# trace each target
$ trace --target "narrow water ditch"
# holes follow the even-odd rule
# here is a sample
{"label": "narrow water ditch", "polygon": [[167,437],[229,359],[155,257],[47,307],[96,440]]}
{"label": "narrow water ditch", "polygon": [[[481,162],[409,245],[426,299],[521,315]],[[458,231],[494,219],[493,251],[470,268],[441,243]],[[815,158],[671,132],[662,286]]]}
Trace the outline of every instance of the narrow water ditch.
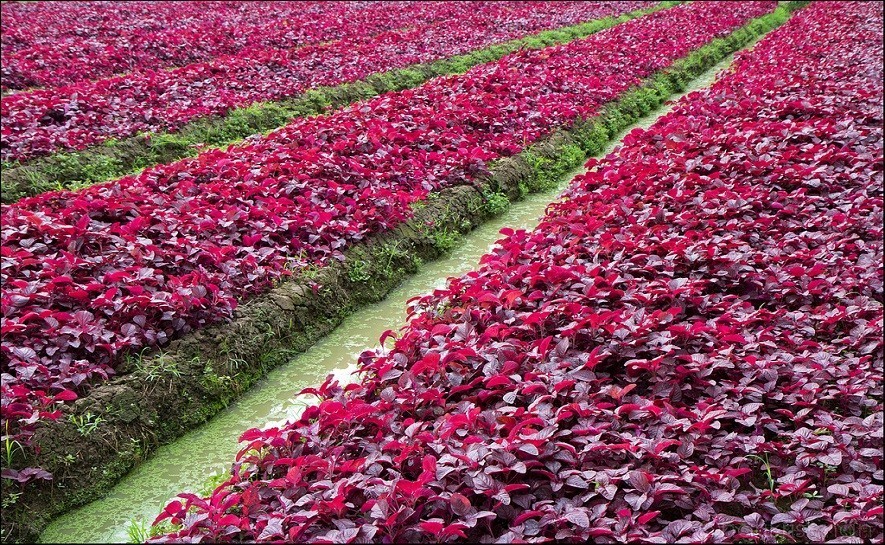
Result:
{"label": "narrow water ditch", "polygon": [[[170,498],[183,491],[200,491],[210,477],[227,471],[238,449],[237,439],[246,430],[253,427],[271,427],[295,418],[314,397],[293,395],[304,388],[320,384],[330,372],[342,383],[353,381],[356,358],[362,351],[375,347],[384,330],[400,328],[405,322],[406,300],[442,287],[449,277],[460,275],[476,267],[480,259],[500,237],[501,228],[532,229],[539,222],[547,206],[556,199],[569,181],[550,191],[531,195],[524,200],[514,204],[501,216],[484,224],[464,237],[461,244],[447,257],[425,264],[418,273],[408,278],[381,302],[364,308],[349,317],[330,334],[286,364],[271,371],[239,399],[203,426],[190,432],[173,443],[162,447],[147,461],[131,472],[105,497],[58,518],[46,528],[39,541],[43,543],[120,543],[129,540],[128,529],[133,519],[149,525]],[[729,56],[693,81],[685,93],[709,86],[721,70],[729,66],[733,59]],[[639,128],[646,128],[671,109],[669,104],[646,116],[624,131],[606,148],[605,153],[612,151],[627,132]],[[568,178],[583,173],[581,168]]]}

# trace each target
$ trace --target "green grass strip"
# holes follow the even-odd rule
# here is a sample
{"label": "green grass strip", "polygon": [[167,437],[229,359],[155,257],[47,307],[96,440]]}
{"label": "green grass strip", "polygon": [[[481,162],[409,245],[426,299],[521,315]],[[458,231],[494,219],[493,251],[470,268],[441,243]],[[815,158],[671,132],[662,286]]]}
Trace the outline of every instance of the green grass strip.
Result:
{"label": "green grass strip", "polygon": [[475,66],[495,61],[519,49],[539,49],[580,39],[635,18],[676,5],[681,2],[667,1],[645,9],[535,34],[465,54],[413,66],[370,75],[362,80],[330,87],[321,87],[309,90],[295,97],[271,102],[259,102],[246,107],[234,109],[225,115],[201,118],[188,123],[178,131],[139,135],[119,140],[112,139],[91,148],[76,152],[61,152],[20,163],[12,162],[3,164],[0,202],[7,203],[49,191],[67,189],[74,190],[136,173],[142,169],[192,156],[207,148],[218,148],[240,143],[244,138],[259,133],[265,133],[288,124],[295,118],[322,114],[383,93],[416,87],[437,76],[463,73]]}

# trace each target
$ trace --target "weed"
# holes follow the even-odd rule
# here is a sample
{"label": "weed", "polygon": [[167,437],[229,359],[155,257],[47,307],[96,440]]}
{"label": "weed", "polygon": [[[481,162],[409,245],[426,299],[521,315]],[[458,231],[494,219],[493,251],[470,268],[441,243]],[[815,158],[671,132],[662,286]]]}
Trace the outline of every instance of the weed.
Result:
{"label": "weed", "polygon": [[230,475],[225,471],[218,471],[212,473],[200,487],[197,491],[197,494],[204,497],[207,497],[211,495],[213,491],[229,479]]}
{"label": "weed", "polygon": [[407,252],[399,248],[400,241],[395,241],[395,242],[386,244],[381,248],[380,257],[383,258],[387,258],[384,268],[388,273],[392,272],[393,259],[401,259],[408,256]]}
{"label": "weed", "polygon": [[38,171],[29,170],[25,170],[24,173],[25,178],[28,185],[32,186],[38,190],[50,186],[45,177]]}
{"label": "weed", "polygon": [[141,516],[137,518],[132,518],[127,529],[128,543],[137,544],[144,544],[148,539],[171,532],[175,529],[167,520],[155,526],[149,526]]}
{"label": "weed", "polygon": [[492,192],[484,195],[485,199],[484,208],[487,214],[491,216],[498,216],[507,210],[510,206],[510,202],[506,195],[500,192]]}
{"label": "weed", "polygon": [[69,415],[69,421],[76,426],[79,433],[85,437],[90,435],[97,430],[99,425],[105,420],[91,412],[87,412],[82,415]]}
{"label": "weed", "polygon": [[776,482],[773,478],[771,466],[768,460],[767,453],[764,458],[757,455],[749,455],[746,457],[756,459],[760,461],[765,469],[766,478],[771,492],[774,492]]}
{"label": "weed", "polygon": [[24,449],[22,445],[19,441],[11,439],[12,435],[9,430],[9,421],[5,422],[4,445],[4,453],[6,465],[7,468],[13,468],[13,461],[17,452],[24,455]]}
{"label": "weed", "polygon": [[76,191],[93,185],[93,182],[87,181],[75,180],[64,182],[56,182],[54,189],[60,191],[65,190]]}
{"label": "weed", "polygon": [[243,367],[247,366],[247,361],[241,358],[231,357],[227,361],[227,368],[232,371],[239,371],[241,366]]}
{"label": "weed", "polygon": [[319,265],[315,264],[309,264],[300,269],[300,273],[301,277],[308,280],[314,280],[320,276],[322,269]]}
{"label": "weed", "polygon": [[529,164],[533,171],[533,175],[526,185],[528,192],[536,192],[541,191],[555,187],[557,181],[555,173],[553,169],[554,161],[548,158],[540,156],[531,151],[527,151],[522,154],[523,159]]}
{"label": "weed", "polygon": [[433,246],[443,254],[448,254],[457,246],[460,240],[460,234],[456,231],[450,230],[447,228],[439,228],[432,231]]}
{"label": "weed", "polygon": [[204,387],[205,388],[216,395],[219,395],[229,390],[231,386],[235,386],[233,377],[226,375],[219,375],[214,373],[212,367],[207,365],[205,369],[201,382]]}
{"label": "weed", "polygon": [[149,529],[145,521],[140,517],[137,519],[134,518],[130,520],[130,523],[127,529],[128,543],[137,544],[145,543],[150,537],[149,533]]}
{"label": "weed", "polygon": [[123,355],[123,363],[122,370],[129,372],[140,369],[144,366],[144,361],[145,355],[150,349],[146,347],[141,350],[136,352],[128,352]]}
{"label": "weed", "polygon": [[94,160],[86,162],[83,166],[77,166],[82,169],[82,173],[83,183],[89,185],[109,179],[117,177],[124,173],[124,167],[118,159],[107,156],[97,156]]}
{"label": "weed", "polygon": [[18,499],[22,494],[22,492],[17,492],[13,493],[11,492],[4,495],[5,496],[2,500],[2,508],[6,509],[10,507],[16,503]]}
{"label": "weed", "polygon": [[146,376],[147,380],[153,381],[170,376],[178,378],[182,375],[175,360],[170,359],[160,356],[153,360],[155,364],[149,367]]}
{"label": "weed", "polygon": [[[155,383],[162,380],[181,377],[181,370],[179,369],[177,361],[168,357],[164,354],[160,354],[150,359],[144,357],[145,349],[133,356],[129,355],[126,356],[126,364],[132,366],[132,371],[140,374],[144,376],[145,384]],[[171,391],[174,381],[170,379],[169,386]]]}
{"label": "weed", "polygon": [[357,260],[351,262],[348,266],[347,274],[349,281],[356,283],[362,283],[368,281],[371,277],[370,268],[367,262],[361,260]]}

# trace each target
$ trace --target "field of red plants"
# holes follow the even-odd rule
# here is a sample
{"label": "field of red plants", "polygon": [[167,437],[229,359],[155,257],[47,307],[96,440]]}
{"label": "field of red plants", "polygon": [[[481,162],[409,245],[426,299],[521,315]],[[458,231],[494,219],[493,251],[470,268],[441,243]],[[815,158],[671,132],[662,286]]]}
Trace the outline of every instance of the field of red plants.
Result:
{"label": "field of red plants", "polygon": [[[358,382],[343,387],[331,379],[305,392],[318,398],[296,422],[248,431],[227,479],[207,495],[184,493],[168,503],[153,523],[153,542],[540,542],[544,541],[882,543],[883,510],[883,6],[875,2],[780,3],[762,0],[734,2],[3,2],[1,160],[11,169],[147,132],[173,132],[192,122],[426,63],[550,31],[601,20],[611,22],[557,43],[543,42],[458,71],[312,115],[228,146],[76,190],[41,192],[0,207],[0,350],[3,507],[19,510],[3,522],[3,540],[32,541],[50,519],[105,492],[128,469],[105,470],[107,480],[76,499],[69,461],[47,460],[38,438],[56,423],[72,422],[84,440],[103,423],[101,449],[121,450],[116,429],[144,425],[144,438],[157,431],[141,421],[84,418],[81,405],[141,363],[200,332],[239,320],[241,310],[291,280],[352,263],[349,251],[391,237],[434,199],[472,186],[486,202],[501,164],[544,170],[537,151],[566,137],[615,138],[618,116],[638,118],[643,96],[673,94],[672,80],[707,69],[753,37],[763,35],[708,87],[686,95],[648,129],[634,129],[607,157],[591,159],[531,232],[508,230],[474,270],[411,302],[408,323],[359,356]],[[570,169],[591,152],[578,144],[551,149],[580,152]],[[145,438],[138,461],[157,448]],[[35,527],[20,527],[30,508]],[[311,281],[317,302],[325,285]]]}
{"label": "field of red plants", "polygon": [[599,108],[648,76],[714,38],[726,34],[774,8],[774,2],[746,2],[734,7],[720,3],[693,3],[648,15],[564,46],[509,55],[498,62],[474,68],[463,75],[436,79],[414,90],[391,93],[326,116],[301,119],[273,133],[225,151],[217,150],[132,177],[74,192],[49,193],[6,206],[2,210],[3,339],[3,423],[13,419],[25,423],[15,437],[24,439],[37,419],[51,416],[55,402],[75,399],[77,389],[112,375],[121,353],[164,344],[193,329],[231,316],[239,300],[266,290],[290,270],[341,258],[345,246],[406,220],[410,204],[443,187],[461,183],[485,172],[487,162],[518,152],[553,129],[581,118],[591,118]]}
{"label": "field of red plants", "polygon": [[[173,130],[198,117],[223,114],[233,108],[297,95],[308,89],[358,80],[368,75],[467,52],[536,32],[649,7],[653,2],[631,1],[627,2],[499,3],[448,2],[442,3],[413,2],[394,11],[371,5],[352,4],[343,12],[320,6],[322,18],[306,10],[289,23],[301,32],[258,34],[267,43],[219,44],[216,54],[190,61],[186,59],[144,61],[136,51],[124,61],[138,67],[116,77],[121,63],[107,58],[108,46],[92,60],[108,69],[97,71],[109,77],[95,78],[96,67],[62,61],[74,74],[67,79],[48,58],[37,61],[48,68],[43,88],[2,97],[2,160],[26,160],[62,149],[79,150],[113,137],[120,138],[146,131]],[[288,18],[293,14],[272,2],[270,17]],[[196,3],[170,3],[170,10],[193,10]],[[11,53],[9,63],[13,71],[24,54]],[[337,29],[306,37],[306,29]],[[161,35],[155,46],[166,52],[170,49]],[[170,38],[188,40],[187,33],[175,33]],[[207,31],[196,23],[192,31],[201,35]],[[237,34],[251,32],[248,28],[238,27]],[[147,28],[156,13],[148,12]],[[230,5],[216,15],[223,18]],[[247,13],[261,11],[245,6]],[[94,75],[88,80],[75,74]],[[125,40],[139,39],[137,33]],[[273,24],[276,29],[290,27]],[[178,66],[164,71],[163,66]]]}
{"label": "field of red plants", "polygon": [[52,88],[124,73],[183,66],[217,57],[268,48],[285,50],[332,41],[359,33],[371,35],[403,28],[416,22],[430,23],[465,14],[455,2],[435,7],[419,2],[411,2],[394,10],[382,3],[367,4],[338,2],[327,5],[321,2],[156,2],[135,1],[121,4],[109,2],[69,3],[55,6],[43,3],[15,6],[2,21],[3,68],[2,77],[3,90],[18,90],[36,87]]}
{"label": "field of red plants", "polygon": [[289,426],[247,432],[231,478],[207,498],[187,494],[169,504],[157,521],[169,520],[180,529],[159,541],[184,539],[311,542],[410,541],[534,542],[548,539],[659,542],[882,542],[882,385],[882,5],[820,3],[808,7],[738,60],[734,70],[710,89],[689,95],[651,129],[631,134],[619,150],[590,166],[533,232],[508,232],[476,272],[450,281],[448,287],[414,302],[411,320],[390,349],[361,356],[362,383],[342,388],[329,382],[314,391],[322,400]]}

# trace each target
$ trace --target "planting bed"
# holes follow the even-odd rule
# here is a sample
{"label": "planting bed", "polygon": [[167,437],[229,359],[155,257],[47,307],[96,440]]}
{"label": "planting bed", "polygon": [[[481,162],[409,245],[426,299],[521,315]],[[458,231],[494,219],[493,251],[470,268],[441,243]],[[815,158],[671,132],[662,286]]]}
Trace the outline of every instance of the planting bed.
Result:
{"label": "planting bed", "polygon": [[416,20],[425,22],[445,18],[446,7],[436,10],[420,2],[410,2],[393,9],[381,3],[334,2],[326,6],[319,2],[135,2],[20,3],[5,5],[2,21],[2,87],[4,91],[40,87],[53,88],[121,73],[185,65],[252,48],[275,48],[284,49],[338,39],[355,31],[372,34],[400,28]]}
{"label": "planting bed", "polygon": [[[496,60],[511,52],[526,48],[535,49],[586,37],[598,31],[651,11],[663,9],[676,2],[664,2],[615,17],[607,17],[546,31],[499,43],[464,54],[444,57],[469,46],[526,26],[512,13],[503,13],[508,17],[483,20],[484,14],[498,4],[471,12],[454,27],[450,24],[428,25],[401,34],[391,33],[359,42],[328,44],[322,51],[314,49],[314,61],[305,67],[309,89],[284,99],[241,106],[220,115],[197,117],[169,132],[144,133],[120,139],[111,139],[80,152],[60,152],[26,161],[4,163],[0,199],[5,203],[53,189],[74,188],[117,178],[159,163],[168,163],[183,157],[196,155],[198,150],[229,145],[251,135],[280,127],[295,118],[318,114],[389,91],[414,87],[436,76],[463,72],[475,65]],[[432,61],[370,74],[363,79],[327,86],[315,86],[324,76],[311,65],[326,66],[333,60],[352,64],[358,57],[349,49],[358,46],[368,59],[402,65],[407,57],[436,58]],[[246,78],[234,87],[247,90],[255,85],[274,85],[277,75],[266,75],[256,78]],[[546,24],[569,19],[563,3],[555,3],[555,16],[547,17]],[[602,12],[612,11],[589,2],[580,3],[579,16],[589,17],[592,9]],[[652,4],[647,2],[629,2],[616,5],[621,9]],[[530,12],[536,19],[550,14],[540,9]],[[304,82],[290,83],[294,88],[305,89]],[[212,74],[210,80],[223,83],[224,79]],[[209,90],[201,87],[190,91],[204,94]],[[520,4],[524,11],[534,5]],[[143,117],[136,115],[137,121],[142,123]],[[246,63],[253,67],[262,64]],[[365,70],[361,64],[356,70]],[[201,95],[198,102],[207,98]]]}
{"label": "planting bed", "polygon": [[[2,98],[3,129],[0,156],[4,160],[27,160],[59,150],[80,150],[111,138],[131,137],[137,133],[175,130],[194,118],[223,114],[236,107],[298,95],[309,89],[354,81],[376,73],[463,53],[536,32],[623,13],[654,5],[650,2],[489,3],[482,5],[457,2],[438,5],[418,2],[409,9],[364,8],[380,19],[377,28],[363,25],[364,16],[348,19],[344,37],[327,43],[292,49],[247,46],[237,53],[169,70],[141,70],[130,74],[47,89],[18,93]],[[377,33],[388,26],[395,29]]]}
{"label": "planting bed", "polygon": [[[484,177],[483,159],[499,157],[516,151],[549,131],[532,121],[531,108],[527,105],[541,96],[536,86],[538,82],[529,78],[543,75],[549,79],[543,94],[544,100],[558,100],[560,106],[570,104],[571,111],[557,112],[559,115],[553,119],[561,125],[568,125],[580,116],[594,116],[600,104],[617,97],[620,91],[621,98],[627,102],[619,103],[619,107],[603,116],[604,125],[589,125],[577,133],[580,137],[577,143],[566,145],[568,142],[576,142],[560,138],[546,148],[547,151],[523,156],[522,163],[515,163],[510,176],[505,172],[498,188],[518,191],[512,173],[521,174],[527,171],[532,176],[543,175],[546,166],[572,163],[608,137],[608,127],[623,126],[624,120],[639,114],[650,105],[658,103],[667,93],[672,92],[671,85],[678,86],[680,81],[706,66],[709,66],[733,48],[745,43],[755,33],[769,28],[781,18],[760,25],[752,25],[753,30],[743,30],[730,36],[728,40],[716,42],[697,55],[693,55],[689,64],[679,65],[671,79],[653,80],[651,86],[642,96],[624,92],[627,87],[667,66],[675,59],[707,42],[716,35],[724,35],[745,23],[751,17],[770,11],[774,7],[772,2],[745,3],[740,5],[731,4],[692,4],[656,13],[612,29],[598,36],[558,48],[550,48],[541,52],[525,52],[507,57],[495,65],[480,67],[461,77],[439,79],[415,91],[391,94],[346,111],[350,114],[347,118],[341,117],[343,126],[334,130],[343,130],[343,135],[351,134],[351,138],[359,138],[359,133],[347,124],[357,121],[373,129],[384,126],[383,121],[398,118],[389,116],[405,114],[410,104],[427,104],[441,96],[452,98],[452,112],[449,113],[438,107],[431,117],[450,123],[441,134],[455,134],[459,130],[458,137],[476,146],[472,158],[469,151],[465,157],[457,151],[448,151],[445,146],[440,146],[434,153],[423,153],[420,147],[421,138],[435,138],[431,136],[421,136],[420,130],[416,141],[394,148],[399,157],[409,158],[411,155],[413,162],[408,165],[408,172],[411,175],[419,168],[428,168],[435,160],[440,166],[423,172],[434,172],[440,177],[427,187],[408,187],[406,180],[392,179],[388,182],[391,193],[405,206],[425,195],[428,190],[442,188],[443,202],[447,199],[458,200],[468,204],[470,201],[481,205],[481,199],[469,186],[446,188],[461,181],[451,175],[459,171],[452,167],[459,165],[462,173],[474,173],[469,177],[478,180]],[[209,213],[212,210],[221,210],[228,206],[247,206],[251,214],[265,209],[273,202],[268,197],[278,198],[274,191],[283,191],[281,197],[288,187],[295,191],[294,195],[306,195],[307,189],[299,188],[297,178],[285,179],[285,172],[309,172],[309,160],[316,160],[309,151],[301,147],[311,143],[307,140],[319,128],[327,128],[321,123],[329,123],[337,115],[300,121],[264,139],[256,139],[247,148],[235,148],[227,152],[210,152],[194,160],[149,171],[138,178],[123,180],[120,184],[95,187],[78,193],[59,193],[22,201],[12,206],[3,206],[4,238],[8,233],[16,233],[4,239],[4,274],[10,273],[9,278],[15,280],[12,267],[19,267],[25,278],[34,278],[32,272],[26,272],[28,266],[36,265],[24,258],[24,254],[16,254],[19,251],[44,251],[43,243],[48,251],[53,243],[51,237],[64,236],[64,231],[57,231],[54,235],[51,228],[49,231],[39,231],[43,227],[49,227],[51,221],[64,223],[68,207],[95,206],[93,214],[98,214],[98,208],[103,210],[102,215],[117,210],[124,215],[120,219],[126,220],[134,231],[116,230],[124,227],[126,223],[118,223],[118,227],[108,225],[110,217],[89,217],[89,224],[71,228],[83,231],[67,241],[68,243],[82,240],[81,247],[59,247],[59,256],[66,258],[79,253],[84,259],[73,264],[74,267],[84,266],[88,270],[115,251],[116,243],[129,241],[136,247],[144,245],[125,259],[153,260],[160,266],[154,268],[155,272],[163,270],[163,259],[178,259],[162,255],[174,246],[177,254],[186,248],[186,240],[210,240],[219,233],[214,234],[209,231],[220,226],[224,229],[247,227],[247,223],[234,220],[232,224],[224,225],[226,220],[212,221],[217,225],[210,226],[208,221],[198,222],[180,232],[180,238],[169,244],[168,235],[155,230],[169,220],[163,215],[174,212],[188,214],[204,205],[198,203],[210,195],[210,192],[225,189],[227,176],[235,176],[227,167],[238,168],[249,160],[257,165],[276,169],[273,175],[280,176],[280,186],[273,188],[267,179],[259,178],[258,184],[247,173],[244,183],[237,187],[247,192],[238,197],[239,200],[234,200],[234,194],[222,190],[218,196],[226,195],[222,199],[212,199],[203,210]],[[4,319],[4,337],[25,339],[24,346],[8,348],[4,342],[4,372],[9,373],[4,377],[4,417],[14,425],[18,422],[31,425],[36,419],[40,425],[46,425],[42,439],[50,443],[68,436],[68,417],[49,426],[46,418],[58,417],[59,411],[48,412],[58,408],[57,402],[70,400],[73,396],[70,389],[74,387],[83,393],[87,378],[75,373],[107,372],[120,362],[120,350],[132,352],[135,343],[130,343],[131,338],[113,346],[111,343],[124,340],[119,335],[130,336],[121,330],[107,343],[102,334],[87,339],[81,335],[92,335],[99,332],[92,327],[104,327],[111,322],[101,315],[113,318],[115,312],[114,298],[139,297],[129,289],[134,285],[125,281],[127,277],[132,278],[130,271],[122,271],[119,277],[113,276],[113,272],[99,266],[93,269],[102,273],[81,287],[91,289],[90,284],[107,281],[120,282],[120,285],[106,287],[101,290],[109,304],[104,310],[92,305],[88,311],[93,313],[93,325],[85,325],[84,329],[76,329],[76,321],[88,317],[79,313],[76,318],[73,315],[78,309],[64,310],[52,317],[72,320],[63,334],[73,333],[81,336],[80,341],[84,350],[82,362],[90,364],[98,361],[93,354],[100,354],[105,364],[98,367],[83,367],[78,370],[70,364],[77,356],[72,354],[68,357],[39,342],[34,344],[26,338],[33,335],[35,340],[43,327],[30,330],[30,333],[24,334],[22,326],[27,327],[31,319],[40,318],[40,312],[51,310],[48,307],[33,314],[25,313],[29,318],[21,321],[11,319],[20,311],[22,297],[28,297],[31,293],[4,293],[4,312],[9,312]],[[181,367],[163,367],[157,357],[156,366],[145,371],[136,357],[126,362],[125,371],[133,372],[133,378],[140,377],[145,387],[139,389],[144,396],[153,396],[169,404],[163,405],[164,411],[170,410],[182,416],[179,422],[175,418],[163,418],[162,421],[143,419],[137,414],[131,419],[133,409],[117,408],[98,429],[107,429],[109,427],[116,431],[123,429],[125,434],[139,445],[138,448],[148,448],[145,443],[138,443],[140,434],[149,432],[156,440],[158,436],[165,442],[181,431],[178,427],[191,420],[197,422],[206,417],[206,412],[188,412],[186,417],[179,409],[194,407],[205,409],[205,401],[189,398],[167,399],[163,394],[177,392],[181,385],[178,382],[189,384],[192,377],[194,362],[179,362]],[[94,494],[96,489],[101,490],[119,476],[120,472],[132,467],[140,455],[117,441],[106,442],[106,435],[99,433],[91,438],[80,437],[82,443],[92,445],[87,449],[76,449],[71,453],[72,459],[113,459],[113,465],[104,466],[86,463],[90,467],[78,468],[79,473],[97,476],[90,483],[80,479],[71,473],[72,468],[65,465],[66,456],[53,459],[53,471],[62,467],[66,471],[65,482],[72,487],[72,483],[77,482],[70,493],[54,488],[50,495],[47,488],[37,496],[37,503],[50,499],[50,512],[56,514],[60,508],[88,499],[90,494]],[[376,224],[364,224],[365,233],[345,231],[345,245],[336,242],[336,238],[325,238],[330,241],[330,247],[318,251],[311,249],[311,243],[323,240],[326,229],[336,224],[328,221],[316,234],[320,237],[312,240],[309,236],[303,240],[291,237],[288,243],[299,245],[288,249],[273,246],[274,240],[270,230],[252,242],[257,243],[254,250],[260,250],[260,247],[271,249],[273,252],[255,252],[253,255],[255,262],[265,259],[267,263],[283,265],[291,262],[281,258],[282,252],[289,252],[288,256],[296,255],[303,259],[293,264],[298,266],[328,263],[333,270],[339,267],[335,258],[343,248],[379,230],[387,231],[406,217],[382,217],[376,212]],[[138,278],[142,290],[141,304],[152,305],[167,297],[166,303],[178,301],[180,308],[175,313],[189,306],[198,320],[210,317],[219,309],[225,308],[223,304],[212,309],[213,304],[226,300],[230,305],[236,297],[209,297],[209,289],[205,297],[192,291],[190,296],[183,297],[177,288],[194,289],[181,284],[168,296],[162,295],[162,283],[176,284],[183,276],[185,280],[192,280],[197,287],[211,285],[200,277],[208,272],[202,257],[189,261],[196,261],[195,266],[183,275],[170,276],[161,280],[156,276]],[[521,92],[519,96],[510,96],[511,109],[504,107],[492,114],[502,117],[482,120],[486,125],[481,124],[477,116],[465,118],[463,104],[468,104],[473,94],[481,95],[484,92],[490,95],[493,90],[497,94],[512,85]],[[367,204],[358,198],[363,191],[376,191],[383,187],[384,179],[381,177],[377,188],[363,187],[353,183],[348,186],[344,178],[336,181],[334,177],[343,175],[326,170],[323,175],[335,182],[328,188],[350,192],[354,196],[338,201],[347,206]],[[88,408],[101,409],[108,401],[120,401],[114,395],[126,392],[129,395],[128,386],[102,389],[105,398],[85,399]],[[309,284],[306,292],[299,291],[298,300],[306,300],[309,307],[320,301],[316,308],[327,313],[327,302],[333,307],[336,301],[323,299],[325,296],[322,288],[318,293],[315,289],[311,297]],[[220,271],[211,278],[226,287],[234,284],[226,284],[231,278],[236,282],[237,272],[234,268],[242,265],[232,262],[225,267],[223,260],[219,262]],[[662,51],[646,52],[646,58],[617,47],[619,43],[630,43],[632,47],[642,48],[642,40],[656,40],[657,47]],[[284,340],[274,337],[274,332],[269,332],[271,337],[249,338],[247,348],[255,357],[263,354],[260,344],[278,343]],[[429,233],[432,237],[446,234],[434,229],[434,226],[408,222],[411,235],[426,238]],[[269,276],[257,280],[265,290],[270,287],[270,279],[285,274],[285,270],[272,267],[253,269],[253,272]],[[147,328],[153,327],[155,333],[164,333],[167,308],[148,319],[147,312],[144,313]],[[518,133],[524,137],[520,145],[495,126],[495,122],[509,122],[511,131],[515,126],[524,129]],[[7,477],[26,482],[34,477],[46,477],[38,469],[16,470],[17,473],[7,473]],[[223,395],[221,399],[229,399],[238,392],[243,380],[247,383],[255,377],[247,372],[244,378],[234,374],[242,381],[225,390],[225,385],[220,386]],[[51,360],[46,360],[50,365],[32,365],[28,350],[39,351]],[[600,59],[606,55],[604,48],[612,47],[620,52],[620,59],[610,54],[605,58],[614,62],[618,59],[613,68],[606,68]],[[591,70],[598,78],[607,74],[606,89],[602,89],[599,82],[579,79]],[[41,242],[36,247],[23,235],[32,227],[38,230]],[[314,141],[318,153],[331,154],[330,157],[339,152],[329,145]],[[66,300],[66,304],[81,305],[80,309],[86,310],[83,306],[86,301],[76,302],[77,288],[61,297],[74,297]],[[15,429],[16,435],[6,435],[17,440],[26,440],[29,433],[28,427]],[[311,190],[321,187],[319,184],[323,179],[314,166]],[[285,214],[292,214],[289,221],[304,217],[311,219],[306,210],[299,214],[282,209]],[[359,168],[377,168],[378,155],[373,158],[365,157],[367,165]],[[73,267],[60,276],[69,276],[72,285],[78,275]],[[277,155],[288,151],[289,153],[298,153],[299,162]],[[25,373],[18,378],[12,378],[7,369],[22,369]],[[135,411],[150,411],[153,404],[135,404]],[[416,109],[413,119],[421,119],[419,115],[430,116],[430,110]],[[191,171],[201,176],[193,180],[198,183],[187,182],[184,178]],[[134,332],[131,326],[142,328],[143,331],[149,331],[133,319],[130,326],[126,326],[127,331]],[[564,63],[566,55],[573,55],[580,60],[580,63]],[[108,235],[108,227],[113,229],[114,245],[102,238]],[[532,104],[538,108],[553,107],[554,105],[543,101]],[[351,155],[350,165],[355,166],[361,156],[359,153]],[[29,505],[26,511],[34,517],[33,503],[24,502],[18,506]],[[303,198],[299,206],[314,206],[322,203],[318,201],[309,203]],[[45,453],[59,446],[55,444],[42,444]],[[379,145],[397,135],[380,135]],[[311,324],[312,329],[323,331],[327,324]],[[237,325],[243,332],[255,328],[247,324]],[[199,353],[195,355],[196,367],[202,368]],[[133,266],[132,272],[148,268],[140,264]],[[94,343],[94,352],[85,349],[86,343]],[[366,144],[375,144],[370,138],[371,131],[367,131]],[[26,244],[9,251],[18,242],[25,239]],[[36,382],[31,383],[29,392],[22,389],[33,378]],[[272,160],[262,159],[261,153],[271,154]],[[200,391],[199,396],[214,395],[214,392]],[[294,138],[300,133],[306,137],[301,142]],[[40,459],[29,456],[29,460],[39,465]],[[202,256],[209,256],[213,252],[200,250]],[[26,405],[33,408],[27,415],[19,411],[27,410]],[[257,315],[251,317],[254,324],[259,325]],[[489,131],[481,140],[477,133]],[[77,419],[90,413],[77,412]],[[550,68],[544,71],[542,63],[549,63]],[[333,193],[326,191],[326,199],[331,199]],[[401,168],[394,159],[392,168]],[[19,282],[4,285],[21,287]],[[219,340],[214,341],[213,350],[219,346]],[[69,407],[62,407],[64,413],[70,413]],[[220,257],[226,252],[219,245]],[[377,118],[369,114],[376,108]],[[148,245],[148,237],[157,237]],[[320,275],[321,284],[328,275]],[[57,383],[57,386],[45,387],[45,384]],[[165,198],[166,208],[159,203]],[[66,347],[76,352],[79,347]],[[443,163],[448,154],[449,165]],[[500,162],[502,167],[509,164],[507,161]],[[138,218],[154,218],[147,222]],[[235,245],[243,241],[231,239]],[[51,358],[55,358],[59,365],[52,363]],[[250,203],[248,195],[256,197]],[[458,212],[467,218],[468,212]],[[287,291],[285,297],[295,297]],[[35,304],[42,295],[34,297]],[[551,88],[557,90],[558,94],[551,93]],[[137,215],[123,210],[137,211]],[[696,22],[705,21],[705,27]],[[252,250],[243,248],[248,255]],[[259,290],[253,285],[252,293]],[[483,185],[491,190],[495,186]],[[67,285],[67,281],[63,277],[61,282]],[[148,343],[161,340],[157,337]],[[182,334],[172,330],[172,335]],[[35,409],[42,409],[45,412],[39,413]],[[234,360],[228,356],[228,364]],[[578,81],[571,81],[570,78],[578,78]],[[365,176],[372,174],[360,171]],[[231,307],[224,311],[230,314]],[[199,325],[199,322],[191,322],[192,325]],[[517,74],[528,74],[528,76],[517,76]],[[205,298],[211,304],[200,300]],[[70,339],[77,345],[77,339]],[[150,282],[157,281],[156,287]],[[313,248],[319,248],[317,244],[312,245]],[[353,269],[347,271],[349,277]],[[99,347],[100,344],[106,344],[104,348]],[[207,345],[199,345],[208,350]],[[607,93],[600,96],[601,90]],[[33,387],[43,381],[41,386]],[[322,165],[326,169],[331,165]],[[378,239],[372,234],[372,240]],[[223,346],[224,337],[220,337]],[[167,184],[165,187],[156,183]],[[271,193],[262,194],[263,190]],[[450,221],[445,219],[440,224]],[[97,444],[93,439],[100,439]],[[183,265],[187,260],[181,259]],[[28,488],[25,487],[27,499]],[[321,135],[330,133],[318,132]],[[166,376],[161,372],[168,371]],[[51,283],[52,279],[44,279]],[[431,129],[430,125],[425,130]]]}
{"label": "planting bed", "polygon": [[302,541],[577,540],[671,542],[882,542],[883,425],[882,6],[877,3],[813,3],[739,59],[734,70],[708,90],[689,95],[659,123],[626,139],[623,147],[591,167],[532,233],[508,232],[477,271],[451,281],[448,287],[413,303],[411,324],[396,334],[392,349],[361,356],[362,382],[342,389],[330,381],[313,391],[322,400],[289,426],[247,432],[230,478],[207,498],[187,494],[170,503],[156,521],[168,534],[155,540]]}

